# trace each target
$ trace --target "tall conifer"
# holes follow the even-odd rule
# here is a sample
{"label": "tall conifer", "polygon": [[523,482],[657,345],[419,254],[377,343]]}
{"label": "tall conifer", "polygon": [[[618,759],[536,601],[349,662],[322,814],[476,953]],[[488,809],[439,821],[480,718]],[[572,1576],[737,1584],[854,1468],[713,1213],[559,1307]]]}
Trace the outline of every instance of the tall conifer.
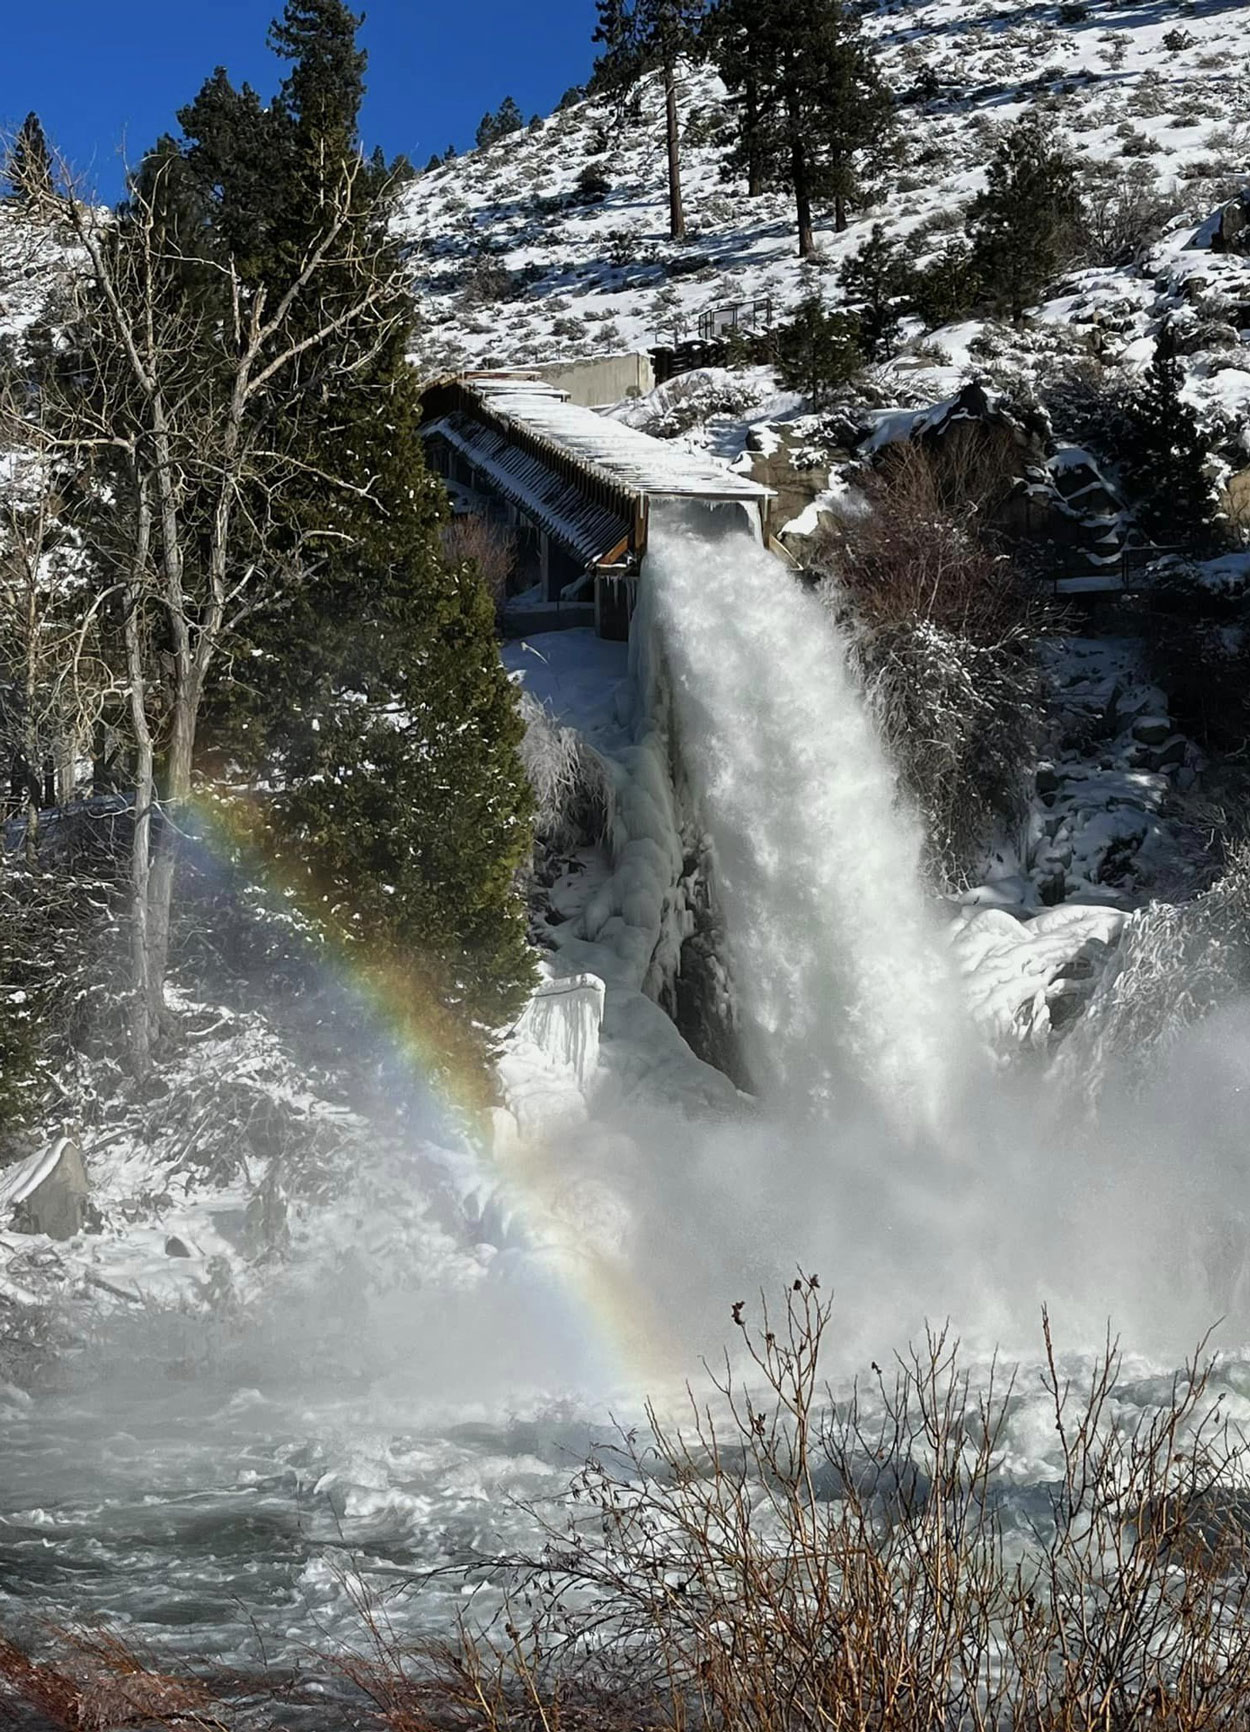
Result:
{"label": "tall conifer", "polygon": [[789,188],[795,199],[800,256],[809,256],[815,250],[814,206],[822,198],[833,202],[836,229],[844,230],[849,210],[860,196],[862,174],[878,160],[892,126],[893,102],[877,70],[858,15],[847,0],[720,0],[712,20],[711,41],[721,75],[740,106],[742,133],[737,161],[752,175]]}
{"label": "tall conifer", "polygon": [[33,110],[27,116],[17,134],[8,158],[6,173],[14,201],[27,207],[34,207],[54,191],[52,158],[39,116]]}
{"label": "tall conifer", "polygon": [[1016,325],[1073,253],[1080,210],[1079,191],[1072,157],[1043,115],[1029,112],[1012,124],[1003,134],[988,168],[986,188],[974,199],[969,212],[972,273],[992,302],[1009,314]]}
{"label": "tall conifer", "polygon": [[[251,655],[236,657],[233,682],[220,695],[221,742],[235,762],[281,787],[264,807],[269,849],[314,894],[325,924],[340,942],[395,960],[466,1024],[495,1025],[515,1011],[533,972],[513,877],[528,848],[529,797],[518,755],[521,724],[493,635],[493,605],[472,565],[447,569],[440,545],[446,496],[423,465],[418,384],[408,361],[414,310],[408,295],[388,295],[372,308],[369,328],[346,328],[334,339],[355,357],[352,391],[328,395],[320,365],[294,366],[289,390],[300,415],[274,427],[274,449],[304,480],[284,490],[282,523],[290,553],[289,581],[250,623]],[[358,124],[365,60],[356,43],[357,18],[337,0],[290,0],[270,39],[292,65],[278,100],[259,119],[244,92],[232,104],[216,89],[184,118],[202,129],[188,140],[187,160],[208,163],[210,139],[236,138],[243,156],[216,192],[223,229],[261,236],[256,286],[277,297],[320,227],[327,188],[351,186],[356,213],[352,242],[374,260],[379,284],[397,262],[390,221],[394,183],[381,164],[359,162]],[[268,150],[278,146],[268,198],[255,202]]]}

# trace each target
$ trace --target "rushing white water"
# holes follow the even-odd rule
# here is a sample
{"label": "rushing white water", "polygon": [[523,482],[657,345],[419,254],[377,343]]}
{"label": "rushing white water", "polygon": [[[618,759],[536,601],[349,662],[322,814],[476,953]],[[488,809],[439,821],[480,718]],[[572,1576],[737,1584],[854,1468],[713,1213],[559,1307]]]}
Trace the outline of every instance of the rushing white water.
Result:
{"label": "rushing white water", "polygon": [[634,630],[658,630],[663,670],[674,696],[679,750],[695,782],[712,844],[717,894],[724,913],[748,1062],[761,1095],[790,1111],[846,1104],[847,1095],[870,1089],[900,1129],[934,1130],[945,1120],[973,1059],[962,1013],[923,892],[920,829],[899,806],[896,785],[849,669],[845,648],[828,614],[752,536],[738,511],[719,519],[697,506],[664,518],[654,506],[651,546],[643,581],[645,614]]}

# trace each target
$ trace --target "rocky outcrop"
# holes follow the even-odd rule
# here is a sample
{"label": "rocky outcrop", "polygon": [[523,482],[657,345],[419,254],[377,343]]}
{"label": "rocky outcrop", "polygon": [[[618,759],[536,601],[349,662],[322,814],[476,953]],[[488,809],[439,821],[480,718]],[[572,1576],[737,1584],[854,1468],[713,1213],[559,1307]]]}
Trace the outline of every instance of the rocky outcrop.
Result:
{"label": "rocky outcrop", "polygon": [[776,494],[771,515],[775,533],[779,535],[790,525],[801,519],[828,489],[831,466],[841,460],[850,461],[850,453],[813,448],[810,431],[796,431],[783,425],[766,425],[752,428],[748,435],[746,473]]}
{"label": "rocky outcrop", "polygon": [[62,1137],[47,1149],[0,1172],[0,1225],[7,1215],[10,1225],[19,1232],[45,1235],[58,1241],[73,1238],[89,1224],[91,1209],[88,1183],[80,1149],[70,1137]]}
{"label": "rocky outcrop", "polygon": [[1241,194],[1224,206],[1218,214],[1211,238],[1211,249],[1217,252],[1244,252],[1250,249],[1250,190],[1244,190]]}

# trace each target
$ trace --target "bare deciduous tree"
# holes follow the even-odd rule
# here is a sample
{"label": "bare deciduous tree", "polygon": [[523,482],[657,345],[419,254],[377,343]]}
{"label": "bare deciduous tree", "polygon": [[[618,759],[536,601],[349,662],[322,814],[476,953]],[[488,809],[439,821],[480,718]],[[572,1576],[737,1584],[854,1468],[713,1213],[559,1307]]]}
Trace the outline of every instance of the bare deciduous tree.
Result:
{"label": "bare deciduous tree", "polygon": [[[179,824],[191,798],[198,721],[209,677],[247,617],[308,570],[323,530],[293,531],[282,510],[293,481],[313,475],[328,489],[362,490],[342,476],[321,473],[293,436],[311,369],[323,399],[369,363],[402,315],[401,269],[379,251],[363,191],[365,166],[355,159],[324,189],[322,222],[280,291],[248,283],[236,262],[201,235],[184,238],[166,162],[135,179],[125,210],[109,219],[75,192],[49,198],[48,216],[72,233],[86,265],[63,315],[72,363],[40,381],[37,447],[93,476],[96,512],[87,533],[103,594],[118,614],[133,748],[134,837],[131,872],[134,1065],[147,1069],[163,1016]],[[11,408],[0,424],[4,444],[33,438],[29,416]]]}

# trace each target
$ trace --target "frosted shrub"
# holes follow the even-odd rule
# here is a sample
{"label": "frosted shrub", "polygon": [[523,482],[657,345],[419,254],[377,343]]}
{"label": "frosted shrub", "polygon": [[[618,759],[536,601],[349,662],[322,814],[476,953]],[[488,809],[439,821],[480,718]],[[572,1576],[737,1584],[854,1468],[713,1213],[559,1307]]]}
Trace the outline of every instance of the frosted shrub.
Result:
{"label": "frosted shrub", "polygon": [[884,742],[924,820],[931,871],[945,886],[961,885],[976,862],[978,854],[996,830],[1022,816],[1027,794],[1025,771],[1036,755],[1041,710],[1039,684],[1023,632],[1015,632],[994,644],[980,644],[925,619],[874,628],[862,628],[853,635],[852,650]]}
{"label": "frosted shrub", "polygon": [[699,369],[681,375],[656,389],[624,415],[630,424],[655,437],[675,438],[717,415],[741,416],[760,401],[763,391],[757,381],[720,369]]}
{"label": "frosted shrub", "polygon": [[1089,1080],[1129,1066],[1133,1078],[1144,1080],[1156,1071],[1160,1053],[1209,1013],[1250,991],[1250,844],[1242,843],[1232,851],[1222,876],[1204,893],[1185,905],[1150,903],[1126,925],[1115,962],[1103,979],[1064,1060]]}
{"label": "frosted shrub", "polygon": [[1191,1732],[1243,1724],[1250,1681],[1250,1604],[1244,1512],[1237,1491],[1246,1445],[1209,1387],[1210,1367],[1198,1354],[1137,1422],[1121,1416],[1122,1357],[1111,1343],[1081,1385],[1062,1370],[1044,1317],[1046,1430],[1058,1445],[1058,1472],[1020,1528],[1006,1513],[999,1480],[1011,1413],[1023,1393],[1001,1368],[975,1388],[954,1342],[937,1332],[843,1400],[835,1400],[820,1369],[831,1316],[812,1279],[799,1277],[782,1313],[733,1307],[742,1349],[677,1424],[649,1408],[646,1427],[610,1438],[572,1484],[568,1520],[551,1519],[541,1557],[498,1560],[508,1592],[503,1613],[485,1634],[468,1627],[437,1653],[413,1656],[373,1627],[369,1653],[345,1668],[396,1732],[510,1732],[642,1728],[666,1732],[901,1732],[960,1727],[982,1732]]}
{"label": "frosted shrub", "polygon": [[553,850],[568,849],[583,842],[602,839],[610,830],[614,803],[613,786],[607,764],[576,730],[559,724],[541,702],[525,692],[519,704],[526,731],[521,748],[521,760],[536,801],[535,831],[541,842]]}
{"label": "frosted shrub", "polygon": [[809,556],[826,604],[849,624],[851,651],[899,774],[926,823],[931,871],[945,885],[960,883],[997,827],[1014,820],[1023,808],[1027,769],[1035,758],[1040,720],[1040,681],[1029,651],[1030,604],[1015,568],[976,533],[1009,491],[1012,478],[988,448],[957,441],[940,461],[916,446],[902,446],[864,486],[870,510],[827,521]]}

